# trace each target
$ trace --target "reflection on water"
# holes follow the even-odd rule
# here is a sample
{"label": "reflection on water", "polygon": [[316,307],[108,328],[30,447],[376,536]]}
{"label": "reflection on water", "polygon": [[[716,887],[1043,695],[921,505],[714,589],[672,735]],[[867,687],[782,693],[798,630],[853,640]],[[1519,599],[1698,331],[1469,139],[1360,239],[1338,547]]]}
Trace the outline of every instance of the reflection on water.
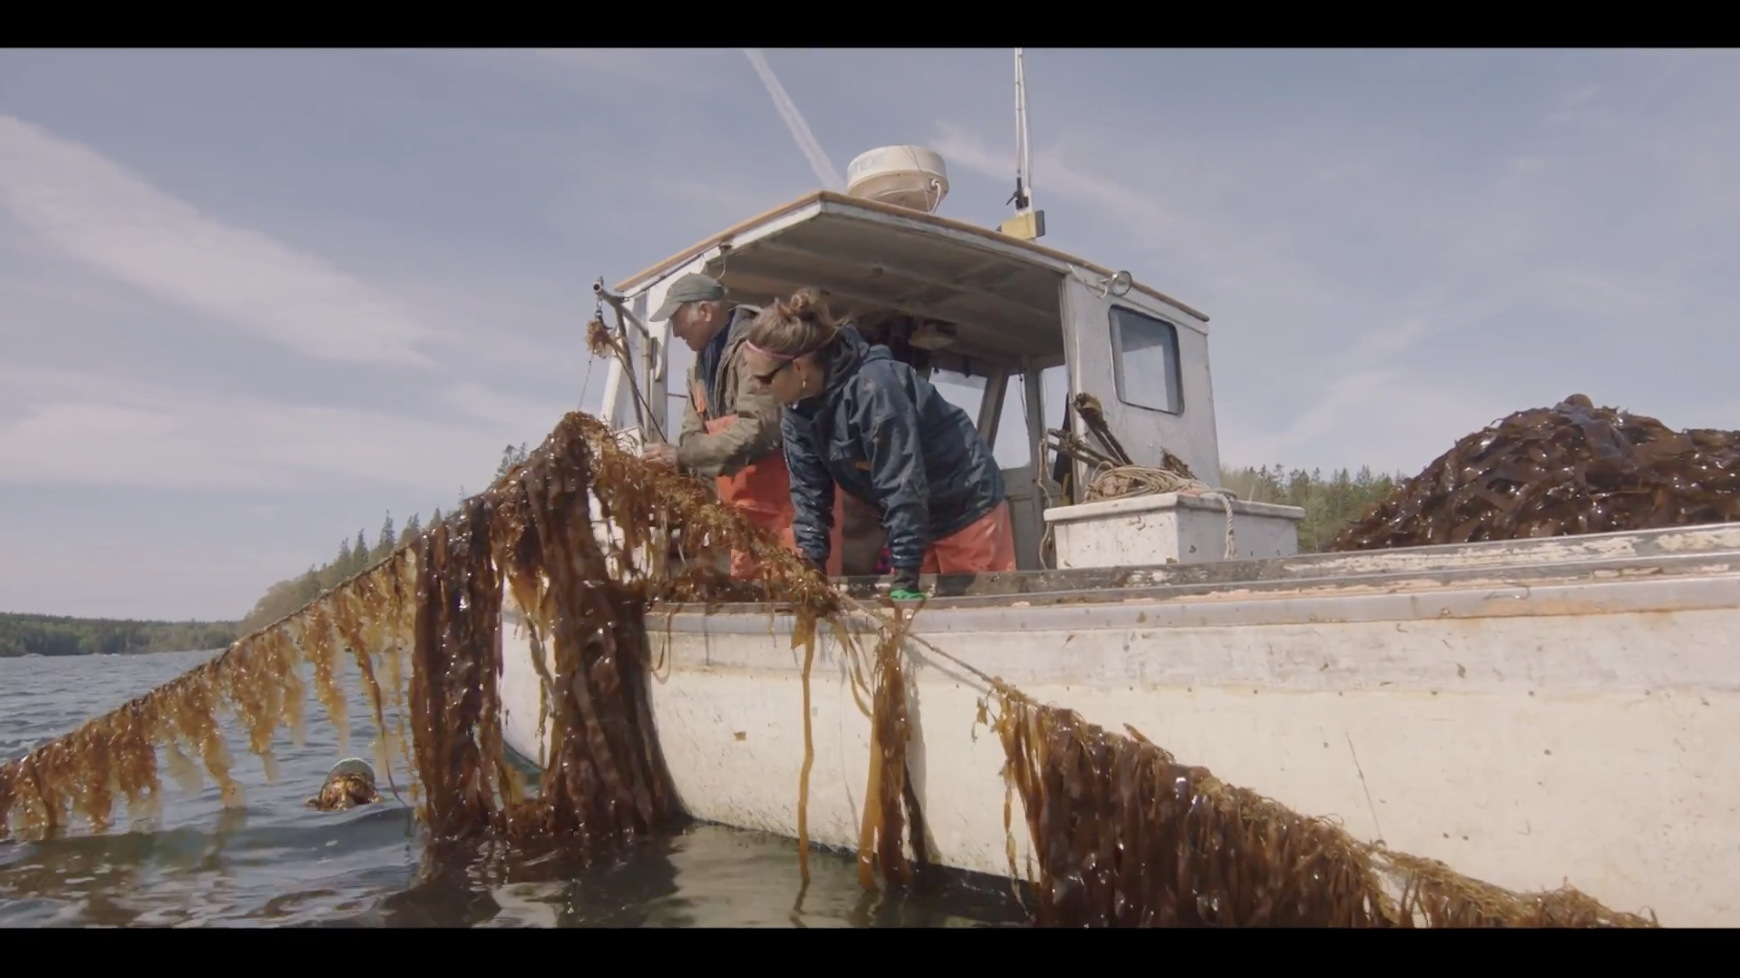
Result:
{"label": "reflection on water", "polygon": [[369,919],[350,922],[392,926],[493,927],[908,927],[1018,925],[1024,921],[1007,888],[950,878],[923,892],[896,897],[864,893],[858,883],[855,858],[820,852],[811,860],[812,882],[801,900],[792,841],[695,822],[676,837],[641,844],[618,860],[588,868],[552,844],[472,843],[423,851],[420,876],[406,888],[382,899]]}
{"label": "reflection on water", "polygon": [[[671,838],[645,841],[611,861],[589,866],[558,843],[477,842],[425,847],[408,808],[389,796],[384,805],[326,814],[303,806],[342,752],[311,698],[306,746],[296,747],[280,734],[280,781],[270,785],[239,734],[230,730],[236,776],[247,788],[247,807],[224,811],[212,784],[190,799],[167,777],[161,827],[122,820],[113,834],[95,838],[80,830],[42,843],[0,843],[0,926],[743,927],[911,927],[1020,925],[1025,918],[1004,882],[943,877],[906,896],[867,894],[859,887],[855,856],[820,852],[810,859],[812,882],[802,896],[795,841],[695,823]],[[11,759],[187,670],[210,654],[179,653],[141,656],[0,659],[0,758]],[[352,702],[350,750],[364,757],[374,733],[372,712],[362,703]]]}
{"label": "reflection on water", "polygon": [[[410,813],[404,808],[379,807],[320,822],[310,811],[307,825],[250,828],[250,810],[221,812],[206,824],[0,845],[0,923],[9,926],[140,926],[211,922],[275,924],[302,915],[366,910],[376,891],[408,881],[407,861],[414,857]],[[396,852],[391,863],[381,858]]]}

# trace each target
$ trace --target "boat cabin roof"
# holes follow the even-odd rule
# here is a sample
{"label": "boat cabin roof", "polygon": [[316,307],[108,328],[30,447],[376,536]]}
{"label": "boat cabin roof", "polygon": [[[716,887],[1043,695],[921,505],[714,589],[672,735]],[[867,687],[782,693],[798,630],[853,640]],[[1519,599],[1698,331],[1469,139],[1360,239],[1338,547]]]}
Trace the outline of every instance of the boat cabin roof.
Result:
{"label": "boat cabin roof", "polygon": [[[1072,273],[1104,279],[1114,272],[1060,251],[964,222],[830,191],[816,191],[724,230],[624,280],[615,291],[630,296],[698,266],[719,279],[736,301],[762,305],[807,286],[821,289],[837,312],[862,318],[893,310],[917,320],[953,325],[952,350],[962,355],[992,358],[1057,356],[1064,353],[1059,304],[1061,278]],[[1178,310],[1189,327],[1203,332],[1208,316],[1138,282],[1131,288]]]}

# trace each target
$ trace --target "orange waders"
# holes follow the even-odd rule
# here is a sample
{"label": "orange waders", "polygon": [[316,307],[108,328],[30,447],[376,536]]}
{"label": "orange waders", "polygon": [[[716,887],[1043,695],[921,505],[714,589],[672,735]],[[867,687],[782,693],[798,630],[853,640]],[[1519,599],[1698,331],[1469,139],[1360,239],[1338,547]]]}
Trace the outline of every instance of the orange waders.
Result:
{"label": "orange waders", "polygon": [[[775,534],[789,551],[798,553],[793,526],[795,512],[790,493],[789,472],[782,452],[775,450],[730,476],[717,476],[716,483],[720,501],[741,511],[752,522]],[[841,495],[837,491],[830,550],[826,571],[829,576],[840,576],[843,557],[842,531],[844,519]],[[737,579],[748,579],[756,575],[757,565],[750,553],[732,550],[730,575]],[[705,421],[706,434],[713,435],[728,429],[738,416],[732,414]],[[697,381],[691,393],[697,411],[705,419],[707,412],[704,386]]]}
{"label": "orange waders", "polygon": [[924,558],[920,573],[933,574],[1008,572],[1016,571],[1017,567],[1009,503],[1005,501],[990,513],[954,534],[932,544]]}

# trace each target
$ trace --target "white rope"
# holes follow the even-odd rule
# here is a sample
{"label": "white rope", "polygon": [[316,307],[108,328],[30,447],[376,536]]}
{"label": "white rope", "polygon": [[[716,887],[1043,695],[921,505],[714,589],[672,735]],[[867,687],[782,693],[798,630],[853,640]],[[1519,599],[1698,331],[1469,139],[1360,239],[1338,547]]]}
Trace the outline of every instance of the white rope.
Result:
{"label": "white rope", "polygon": [[[1232,560],[1238,557],[1234,530],[1233,493],[1215,488],[1199,480],[1186,477],[1164,469],[1133,465],[1109,466],[1103,463],[1097,467],[1087,489],[1086,498],[1090,501],[1101,501],[1159,494],[1176,493],[1220,500],[1226,516],[1225,541],[1225,559]],[[1114,492],[1110,487],[1116,484],[1114,479],[1124,484]]]}

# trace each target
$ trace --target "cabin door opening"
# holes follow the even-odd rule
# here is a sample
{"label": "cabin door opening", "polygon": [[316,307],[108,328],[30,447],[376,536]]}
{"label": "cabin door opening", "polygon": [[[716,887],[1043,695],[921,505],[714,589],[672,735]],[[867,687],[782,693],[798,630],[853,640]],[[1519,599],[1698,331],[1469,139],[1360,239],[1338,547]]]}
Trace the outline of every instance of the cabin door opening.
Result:
{"label": "cabin door opening", "polygon": [[1038,497],[1035,502],[1034,531],[1039,537],[1036,566],[1041,570],[1055,566],[1055,551],[1044,520],[1044,509],[1072,505],[1081,474],[1079,468],[1072,466],[1069,457],[1047,450],[1049,430],[1068,430],[1067,415],[1071,393],[1068,365],[1062,357],[1051,358],[1049,365],[1030,372],[1029,385],[1034,443],[1038,449],[1034,479]]}
{"label": "cabin door opening", "polygon": [[1018,570],[1034,570],[1042,567],[1043,511],[1047,500],[1040,488],[1043,432],[1042,417],[1041,374],[1028,359],[1015,368],[1001,370],[993,377],[981,421],[981,431],[987,436],[1003,478],[1011,515]]}
{"label": "cabin door opening", "polygon": [[993,365],[974,360],[967,372],[935,367],[923,372],[943,397],[975,419],[976,428],[990,446],[1001,473],[1010,510],[1018,570],[1039,569],[1043,497],[1038,491],[1034,453],[1042,430],[1036,427],[1039,376],[1025,360]]}

